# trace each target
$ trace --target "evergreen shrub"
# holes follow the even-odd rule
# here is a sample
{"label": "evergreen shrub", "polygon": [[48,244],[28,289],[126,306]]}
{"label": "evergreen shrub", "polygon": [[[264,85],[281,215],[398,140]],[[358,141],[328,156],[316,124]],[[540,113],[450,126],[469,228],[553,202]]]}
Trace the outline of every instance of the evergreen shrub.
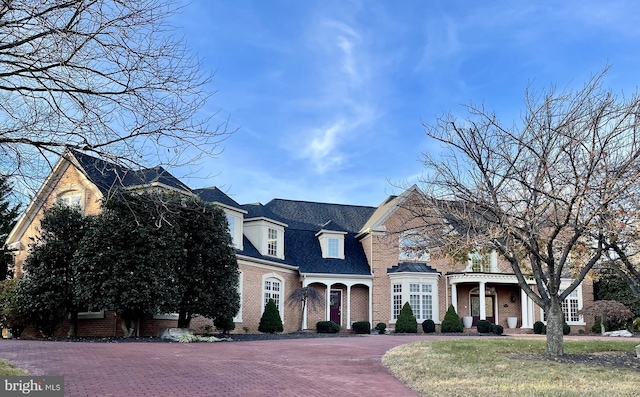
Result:
{"label": "evergreen shrub", "polygon": [[399,315],[396,321],[395,330],[396,333],[417,333],[417,321],[408,302],[403,306]]}
{"label": "evergreen shrub", "polygon": [[214,326],[224,334],[228,334],[230,330],[231,331],[235,329],[235,322],[234,322],[232,317],[221,317],[214,319],[213,324],[214,322]]}
{"label": "evergreen shrub", "polygon": [[545,330],[545,326],[543,322],[539,321],[536,321],[533,326],[533,330],[535,334],[543,334]]}
{"label": "evergreen shrub", "polygon": [[496,335],[502,335],[504,330],[503,326],[499,325],[495,324],[497,325],[493,325],[493,333]]}
{"label": "evergreen shrub", "polygon": [[463,333],[463,324],[460,318],[455,311],[453,305],[450,305],[446,313],[441,325],[441,332],[446,333]]}
{"label": "evergreen shrub", "polygon": [[430,319],[428,319],[422,322],[422,328],[424,333],[434,333],[436,329],[434,321]]}
{"label": "evergreen shrub", "polygon": [[565,322],[563,324],[563,335],[568,335],[570,333],[571,329],[569,325]]}
{"label": "evergreen shrub", "polygon": [[477,331],[480,333],[490,333],[492,332],[493,324],[487,320],[479,320],[477,324]]}
{"label": "evergreen shrub", "polygon": [[379,334],[385,334],[387,325],[383,322],[381,322],[375,325],[377,326],[375,327],[378,331]]}
{"label": "evergreen shrub", "polygon": [[371,327],[370,322],[366,321],[362,321],[358,322],[354,322],[352,326],[354,333],[359,334],[369,334],[371,329]]}
{"label": "evergreen shrub", "polygon": [[258,331],[265,333],[274,333],[283,331],[283,324],[278,310],[273,299],[269,299],[259,323]]}
{"label": "evergreen shrub", "polygon": [[340,326],[336,323],[332,321],[319,321],[321,322],[317,322],[316,327],[317,333],[338,333],[340,330]]}

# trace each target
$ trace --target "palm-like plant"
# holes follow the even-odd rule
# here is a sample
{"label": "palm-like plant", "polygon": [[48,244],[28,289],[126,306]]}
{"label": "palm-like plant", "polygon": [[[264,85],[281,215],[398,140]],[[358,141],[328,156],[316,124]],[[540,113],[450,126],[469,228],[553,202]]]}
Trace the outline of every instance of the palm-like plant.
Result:
{"label": "palm-like plant", "polygon": [[[317,308],[321,304],[323,300],[321,296],[315,288],[308,286],[294,290],[289,296],[286,301],[287,305],[294,305],[300,302],[302,303],[302,312],[303,314],[307,305],[313,310]],[[304,326],[304,317],[305,316],[301,315],[301,321],[299,331],[302,331]]]}

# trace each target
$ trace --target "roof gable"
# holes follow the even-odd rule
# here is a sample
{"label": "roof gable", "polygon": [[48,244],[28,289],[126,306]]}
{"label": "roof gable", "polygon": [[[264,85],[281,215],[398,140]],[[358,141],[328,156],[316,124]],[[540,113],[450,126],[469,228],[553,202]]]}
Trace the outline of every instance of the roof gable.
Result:
{"label": "roof gable", "polygon": [[159,185],[185,192],[191,192],[191,190],[161,166],[138,170],[134,170],[100,159],[87,155],[76,150],[70,150],[66,155],[82,173],[104,193],[115,187],[129,187]]}

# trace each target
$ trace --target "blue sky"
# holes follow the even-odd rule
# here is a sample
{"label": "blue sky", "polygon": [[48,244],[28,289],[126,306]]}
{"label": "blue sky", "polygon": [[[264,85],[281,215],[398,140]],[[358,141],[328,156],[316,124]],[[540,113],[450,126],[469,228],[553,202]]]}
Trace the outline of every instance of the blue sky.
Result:
{"label": "blue sky", "polygon": [[564,1],[546,2],[512,1],[477,2],[473,1],[237,1],[191,0],[173,22],[208,72],[216,72],[210,88],[216,91],[204,110],[222,120],[228,118],[231,127],[239,130],[222,144],[224,151],[216,158],[191,169],[171,170],[193,187],[218,186],[240,203],[263,202],[276,198],[368,205],[378,205],[387,195],[401,192],[397,185],[413,184],[424,170],[420,162],[422,152],[438,153],[440,147],[427,140],[420,121],[431,123],[446,111],[464,118],[463,104],[484,104],[508,124],[519,118],[526,87],[578,87],[609,64],[612,68],[603,82],[616,92],[635,93],[640,75],[640,1]]}

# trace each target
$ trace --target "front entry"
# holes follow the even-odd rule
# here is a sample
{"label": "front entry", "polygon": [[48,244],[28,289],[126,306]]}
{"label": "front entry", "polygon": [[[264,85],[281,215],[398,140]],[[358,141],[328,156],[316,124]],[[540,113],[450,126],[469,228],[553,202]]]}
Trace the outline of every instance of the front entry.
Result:
{"label": "front entry", "polygon": [[330,290],[330,320],[337,324],[341,325],[341,292],[343,291],[337,290]]}
{"label": "front entry", "polygon": [[[491,295],[489,296],[485,296],[485,306],[486,320],[492,323],[495,323],[494,306],[495,296]],[[471,314],[473,317],[473,325],[476,325],[480,318],[480,299],[479,295],[471,295]]]}

